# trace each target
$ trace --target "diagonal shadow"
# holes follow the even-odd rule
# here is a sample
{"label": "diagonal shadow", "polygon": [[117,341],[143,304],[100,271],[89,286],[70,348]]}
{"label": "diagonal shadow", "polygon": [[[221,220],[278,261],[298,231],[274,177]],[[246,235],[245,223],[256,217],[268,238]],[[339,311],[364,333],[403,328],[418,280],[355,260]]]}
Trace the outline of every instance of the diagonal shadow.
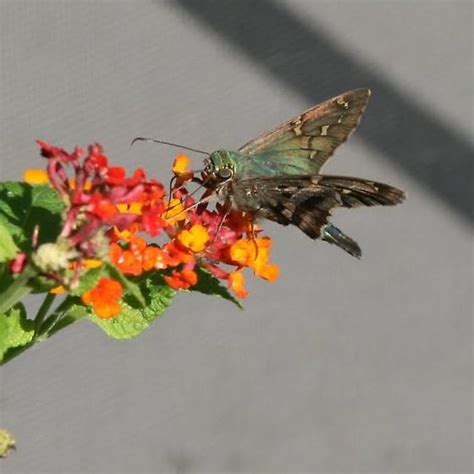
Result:
{"label": "diagonal shadow", "polygon": [[416,104],[394,85],[335,45],[314,27],[310,27],[300,21],[282,5],[266,0],[242,0],[236,1],[214,0],[175,0],[174,4],[178,4],[206,26],[235,46],[284,83],[313,103],[346,90],[361,87],[369,87],[373,93],[369,109],[357,134],[383,156],[394,162],[430,190],[448,203],[454,211],[469,222],[473,221],[472,204],[474,200],[472,176],[473,149],[467,141],[448,128],[430,113]]}

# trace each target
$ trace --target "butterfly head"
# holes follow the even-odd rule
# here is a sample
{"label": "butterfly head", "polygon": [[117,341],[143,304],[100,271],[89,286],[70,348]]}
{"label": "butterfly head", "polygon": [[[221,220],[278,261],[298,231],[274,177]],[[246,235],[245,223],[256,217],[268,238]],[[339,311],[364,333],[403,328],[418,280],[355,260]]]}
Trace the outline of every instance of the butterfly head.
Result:
{"label": "butterfly head", "polygon": [[204,170],[204,178],[207,187],[215,188],[222,185],[233,178],[235,173],[235,162],[228,151],[223,150],[219,150],[212,153],[204,162],[205,167]]}

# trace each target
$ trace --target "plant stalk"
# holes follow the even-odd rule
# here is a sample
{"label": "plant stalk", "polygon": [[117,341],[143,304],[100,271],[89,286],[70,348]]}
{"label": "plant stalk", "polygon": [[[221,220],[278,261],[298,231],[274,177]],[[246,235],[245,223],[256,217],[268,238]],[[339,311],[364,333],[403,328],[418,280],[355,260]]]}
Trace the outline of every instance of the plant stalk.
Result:
{"label": "plant stalk", "polygon": [[0,314],[4,314],[12,307],[20,301],[33,290],[28,284],[28,281],[38,273],[32,266],[27,266],[23,271],[0,295]]}

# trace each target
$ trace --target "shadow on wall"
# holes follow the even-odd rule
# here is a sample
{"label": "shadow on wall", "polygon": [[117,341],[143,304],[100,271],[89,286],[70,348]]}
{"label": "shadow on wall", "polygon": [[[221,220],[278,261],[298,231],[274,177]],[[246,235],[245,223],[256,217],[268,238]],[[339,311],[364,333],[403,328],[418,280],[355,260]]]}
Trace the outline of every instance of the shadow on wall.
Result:
{"label": "shadow on wall", "polygon": [[370,87],[374,94],[371,100],[370,113],[366,114],[358,133],[359,137],[443,200],[466,221],[473,222],[472,203],[474,199],[472,183],[472,171],[473,149],[468,142],[440,121],[411,101],[402,91],[333,44],[318,31],[301,22],[289,11],[282,6],[267,0],[242,0],[234,2],[227,2],[220,0],[176,0],[172,3],[179,5],[204,25],[238,48],[281,81],[295,90],[312,104],[349,89],[364,87]]}

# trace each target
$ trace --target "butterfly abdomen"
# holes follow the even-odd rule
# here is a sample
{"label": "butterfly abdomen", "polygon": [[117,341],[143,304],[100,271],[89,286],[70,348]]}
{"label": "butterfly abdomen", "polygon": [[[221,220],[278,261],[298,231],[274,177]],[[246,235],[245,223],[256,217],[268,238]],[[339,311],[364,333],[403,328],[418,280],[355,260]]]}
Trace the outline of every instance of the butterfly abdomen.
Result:
{"label": "butterfly abdomen", "polygon": [[357,258],[361,258],[361,250],[359,246],[355,241],[345,234],[338,228],[331,224],[326,224],[321,230],[321,238],[325,241],[337,245],[351,255]]}

